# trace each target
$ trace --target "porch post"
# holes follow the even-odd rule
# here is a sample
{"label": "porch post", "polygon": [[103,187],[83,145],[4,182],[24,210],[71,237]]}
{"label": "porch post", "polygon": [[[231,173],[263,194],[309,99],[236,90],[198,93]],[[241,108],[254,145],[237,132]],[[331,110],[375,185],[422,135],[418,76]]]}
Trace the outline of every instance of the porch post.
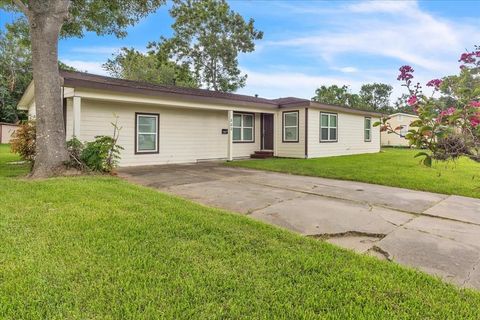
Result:
{"label": "porch post", "polygon": [[78,139],[80,139],[80,134],[81,120],[80,122],[81,114],[81,97],[74,96],[73,99],[73,135]]}
{"label": "porch post", "polygon": [[228,161],[232,161],[233,159],[233,110],[229,110],[228,113],[228,144],[227,159]]}

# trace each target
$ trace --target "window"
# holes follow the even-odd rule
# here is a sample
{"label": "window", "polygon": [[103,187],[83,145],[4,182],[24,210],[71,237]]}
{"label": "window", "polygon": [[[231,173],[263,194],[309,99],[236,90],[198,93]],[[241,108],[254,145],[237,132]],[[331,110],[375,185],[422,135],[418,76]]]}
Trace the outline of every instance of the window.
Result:
{"label": "window", "polygon": [[364,120],[364,139],[366,142],[370,142],[371,140],[371,118],[367,117]]}
{"label": "window", "polygon": [[397,117],[397,118],[399,122],[403,121],[403,115],[399,114]]}
{"label": "window", "polygon": [[144,114],[136,113],[136,141],[136,153],[159,153],[158,142],[158,132],[159,114]]}
{"label": "window", "polygon": [[327,113],[320,113],[320,141],[323,142],[335,142],[338,140],[337,137],[337,131],[338,125],[337,121],[338,117],[337,114]]}
{"label": "window", "polygon": [[402,125],[400,129],[400,135],[401,137],[405,137],[408,132],[408,126],[406,125]]}
{"label": "window", "polygon": [[233,142],[254,142],[254,115],[252,114],[234,113],[233,118]]}
{"label": "window", "polygon": [[291,112],[284,112],[283,115],[283,142],[297,142],[299,141],[298,132],[298,123],[299,113],[298,111],[295,111]]}

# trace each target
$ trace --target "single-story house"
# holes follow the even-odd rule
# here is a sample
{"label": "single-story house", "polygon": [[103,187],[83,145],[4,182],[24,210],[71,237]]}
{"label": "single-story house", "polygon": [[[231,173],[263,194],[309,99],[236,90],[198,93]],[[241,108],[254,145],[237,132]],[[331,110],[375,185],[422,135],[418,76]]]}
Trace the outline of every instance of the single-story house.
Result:
{"label": "single-story house", "polygon": [[10,142],[10,140],[13,134],[16,130],[18,127],[18,125],[17,124],[2,122],[0,122],[0,143],[5,144],[11,143]]}
{"label": "single-story house", "polygon": [[[67,139],[75,136],[81,141],[92,141],[96,135],[113,135],[112,123],[118,116],[118,125],[122,128],[118,142],[124,149],[121,155],[120,166],[130,166],[196,162],[206,160],[231,160],[249,157],[253,154],[259,157],[266,155],[281,157],[306,158],[380,152],[380,128],[371,126],[382,116],[376,113],[314,102],[307,99],[293,98],[268,99],[252,96],[173,86],[159,85],[113,78],[79,72],[61,71],[63,82],[64,115]],[[19,109],[27,110],[30,117],[35,117],[34,86],[30,84],[18,105]]]}
{"label": "single-story house", "polygon": [[409,141],[405,137],[409,130],[411,122],[412,122],[420,118],[415,115],[404,113],[396,113],[390,115],[387,122],[391,125],[392,129],[399,129],[394,131],[399,134],[385,132],[381,132],[381,146],[409,147]]}

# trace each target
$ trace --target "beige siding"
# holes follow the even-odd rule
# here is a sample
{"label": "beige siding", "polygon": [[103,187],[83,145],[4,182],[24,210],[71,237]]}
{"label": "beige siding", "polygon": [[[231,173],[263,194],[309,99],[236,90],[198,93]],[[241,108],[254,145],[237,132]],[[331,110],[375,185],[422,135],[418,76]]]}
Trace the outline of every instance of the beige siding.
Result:
{"label": "beige siding", "polygon": [[1,124],[0,125],[0,130],[1,134],[0,139],[0,143],[8,144],[10,141],[12,135],[18,127],[17,125]]}
{"label": "beige siding", "polygon": [[33,101],[29,106],[28,111],[28,115],[29,119],[34,119],[36,116],[36,111],[35,104]]}
{"label": "beige siding", "polygon": [[[380,152],[380,136],[379,127],[372,127],[370,142],[366,142],[364,138],[364,116],[342,113],[338,113],[338,128],[337,132],[338,142],[320,142],[320,110],[310,108],[308,112],[308,129],[309,133],[308,148],[308,158],[331,156]],[[372,124],[379,120],[378,118],[372,118]]]}
{"label": "beige siding", "polygon": [[[397,134],[393,133],[381,132],[381,142],[382,146],[405,146],[405,147],[409,146],[408,140],[402,137]],[[400,126],[406,126],[406,132],[408,132],[410,123],[418,118],[417,116],[404,114],[398,114],[392,116],[388,122],[391,126],[394,129]],[[399,129],[395,132],[400,133]]]}
{"label": "beige siding", "polygon": [[[275,130],[276,140],[275,138],[276,146],[276,156],[281,157],[301,158],[305,158],[305,108],[282,108],[277,112],[275,120]],[[287,112],[290,111],[299,111],[299,142],[283,142],[283,112]]]}
{"label": "beige siding", "polygon": [[[133,104],[116,103],[82,99],[81,114],[81,128],[80,141],[92,141],[96,135],[112,135],[113,129],[111,123],[118,115],[118,123],[121,128],[119,143],[125,149],[122,153],[121,166],[146,165],[174,163],[187,163],[201,160],[222,159],[227,158],[227,143],[228,135],[222,134],[222,129],[228,128],[227,111],[186,109],[180,108],[158,107]],[[159,154],[135,154],[134,146],[135,132],[135,112],[156,113],[160,114],[159,139]],[[255,143],[233,143],[234,157],[247,157],[256,150],[259,150],[260,138],[260,117],[257,113],[256,118]],[[67,132],[71,133],[72,113],[70,103],[67,109]]]}

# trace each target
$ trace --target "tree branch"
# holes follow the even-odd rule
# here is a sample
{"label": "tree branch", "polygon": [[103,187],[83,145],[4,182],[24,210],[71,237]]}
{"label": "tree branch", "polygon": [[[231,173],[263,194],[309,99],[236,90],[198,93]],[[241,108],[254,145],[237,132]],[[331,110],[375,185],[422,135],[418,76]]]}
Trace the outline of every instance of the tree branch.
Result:
{"label": "tree branch", "polygon": [[13,0],[14,3],[28,18],[29,14],[29,10],[27,6],[21,1],[23,0]]}

